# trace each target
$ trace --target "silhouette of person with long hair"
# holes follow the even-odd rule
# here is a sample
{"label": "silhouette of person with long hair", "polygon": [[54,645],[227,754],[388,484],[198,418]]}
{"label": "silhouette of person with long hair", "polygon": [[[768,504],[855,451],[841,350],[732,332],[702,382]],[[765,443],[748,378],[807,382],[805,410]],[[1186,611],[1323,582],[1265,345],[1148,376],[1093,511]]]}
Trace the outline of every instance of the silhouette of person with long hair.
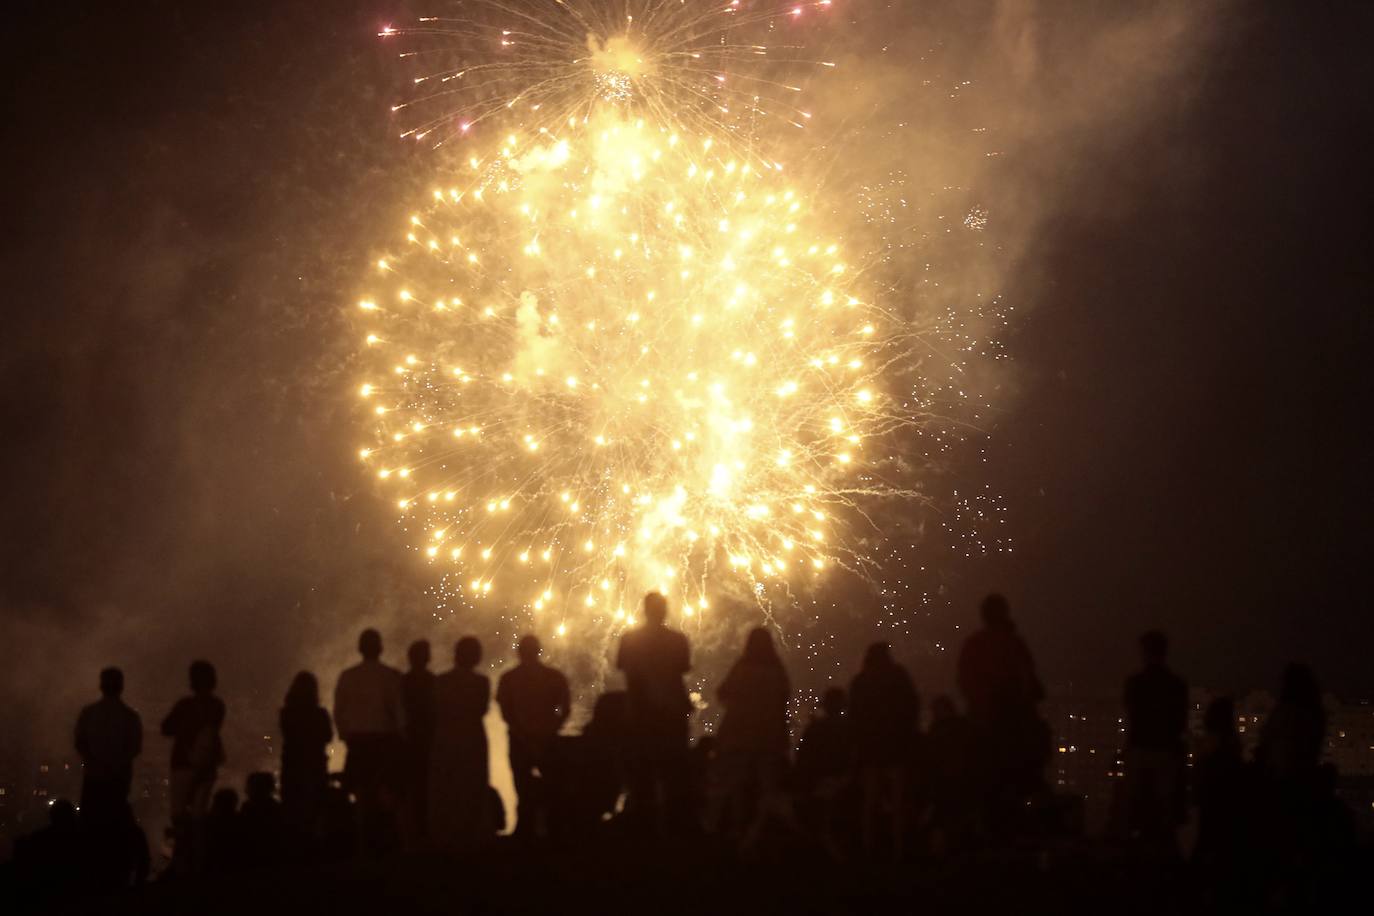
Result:
{"label": "silhouette of person with long hair", "polygon": [[422,840],[428,833],[428,794],[429,762],[435,725],[434,696],[436,675],[428,669],[431,658],[430,642],[422,639],[412,643],[408,650],[409,670],[402,675],[401,687],[406,726],[406,835],[412,842]]}
{"label": "silhouette of person with long hair", "polygon": [[217,683],[217,671],[208,661],[196,660],[189,667],[191,695],[178,701],[161,724],[161,734],[173,739],[169,788],[174,839],[173,869],[179,873],[198,872],[203,868],[203,823],[219,767],[225,760],[221,731],[226,715],[225,704],[214,693]]}
{"label": "silhouette of person with long hair", "polygon": [[1187,727],[1188,689],[1186,683],[1167,667],[1168,640],[1162,632],[1153,629],[1140,637],[1140,645],[1144,668],[1127,679],[1124,690],[1124,705],[1126,713],[1125,784],[1129,820],[1133,833],[1161,852],[1175,852],[1174,834],[1184,812],[1183,789],[1186,761],[1185,731]]}
{"label": "silhouette of person with long hair", "polygon": [[779,808],[788,750],[788,704],[791,694],[790,681],[767,628],[758,626],[749,631],[742,654],[729,671],[716,692],[724,710],[718,734],[718,791],[710,820],[713,827],[721,804],[728,808],[730,824],[746,849],[754,844],[770,816],[779,815],[791,822],[790,812]]}
{"label": "silhouette of person with long hair", "polygon": [[401,697],[401,673],[380,661],[383,648],[382,638],[376,630],[368,628],[359,635],[358,649],[363,661],[341,672],[336,685],[334,699],[335,726],[347,749],[344,772],[346,788],[356,797],[362,852],[375,852],[392,842],[392,817],[396,803],[403,744],[404,713]]}
{"label": "silhouette of person with long hair", "polygon": [[902,857],[906,828],[906,787],[907,769],[919,724],[919,698],[907,671],[892,658],[888,644],[880,642],[868,646],[860,673],[854,678],[849,691],[849,711],[855,742],[861,793],[861,841],[865,853],[872,854],[876,850],[878,821],[882,816],[891,851],[896,858]]}
{"label": "silhouette of person with long hair", "polygon": [[120,815],[127,804],[132,783],[133,761],[141,753],[143,734],[140,715],[121,700],[125,678],[119,668],[109,667],[100,672],[99,680],[101,699],[81,709],[75,731],[75,748],[83,763],[80,812],[83,819],[93,823],[112,820]]}
{"label": "silhouette of person with long hair", "polygon": [[282,736],[281,792],[284,818],[289,825],[302,832],[313,833],[318,826],[327,786],[327,746],[333,739],[333,728],[329,713],[320,704],[317,678],[310,672],[301,670],[293,679],[279,714],[279,724]]}
{"label": "silhouette of person with long hair", "polygon": [[1319,686],[1310,666],[1293,662],[1284,669],[1278,701],[1263,725],[1255,758],[1272,781],[1297,786],[1313,778],[1320,763],[1326,728],[1326,715]]}
{"label": "silhouette of person with long hair", "polygon": [[965,640],[957,664],[957,682],[965,700],[968,718],[977,739],[986,818],[992,832],[1008,830],[1027,798],[1043,785],[1043,767],[1049,751],[1049,734],[1036,709],[1045,694],[1028,647],[1011,618],[1009,604],[1001,594],[991,593],[981,602],[982,629]]}
{"label": "silhouette of person with long hair", "polygon": [[570,712],[570,691],[567,678],[559,671],[543,663],[540,657],[542,646],[536,635],[523,636],[518,645],[519,664],[501,676],[496,699],[508,729],[509,756],[517,797],[516,836],[523,838],[546,837],[550,831],[550,785],[556,780],[551,775],[556,767],[554,757],[555,741]]}
{"label": "silhouette of person with long hair", "polygon": [[490,700],[490,680],[475,670],[482,657],[482,644],[473,636],[464,636],[454,647],[454,668],[437,676],[435,684],[435,727],[430,762],[430,808],[429,835],[436,843],[449,848],[470,848],[492,834],[494,827],[488,806],[489,772],[488,744],[484,721]]}
{"label": "silhouette of person with long hair", "polygon": [[668,607],[666,598],[658,592],[649,592],[643,602],[644,624],[622,635],[615,666],[625,674],[627,685],[627,712],[631,746],[629,810],[640,825],[661,834],[676,828],[682,817],[681,805],[685,787],[690,712],[692,708],[682,677],[690,670],[690,645],[685,635],[666,626]]}

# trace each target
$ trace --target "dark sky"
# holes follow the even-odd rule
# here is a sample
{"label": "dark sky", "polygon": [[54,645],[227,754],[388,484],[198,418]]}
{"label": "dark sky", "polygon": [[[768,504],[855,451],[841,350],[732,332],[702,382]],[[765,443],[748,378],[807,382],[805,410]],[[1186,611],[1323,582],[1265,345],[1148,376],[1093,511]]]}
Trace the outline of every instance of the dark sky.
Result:
{"label": "dark sky", "polygon": [[[399,544],[353,464],[352,339],[344,312],[370,250],[390,235],[413,195],[415,150],[397,142],[386,112],[399,74],[373,33],[401,15],[397,4],[277,2],[44,5],[8,17],[3,343],[0,347],[0,520],[8,545],[0,564],[0,685],[14,722],[44,715],[47,700],[70,689],[58,657],[83,672],[111,660],[152,671],[167,690],[187,656],[213,653],[235,688],[275,696],[307,644],[340,645],[375,606],[419,601]],[[1143,627],[1159,624],[1174,636],[1179,666],[1197,682],[1237,687],[1271,683],[1289,656],[1311,660],[1329,685],[1349,693],[1374,689],[1369,662],[1374,626],[1365,578],[1370,538],[1369,219],[1371,152],[1359,129],[1370,122],[1369,4],[1211,4],[1208,16],[1151,17],[1168,4],[912,3],[907,33],[930,47],[984,48],[982,57],[944,57],[942,79],[964,65],[1013,146],[983,178],[1021,232],[994,289],[1016,308],[1007,344],[1013,370],[979,475],[1003,498],[1016,549],[955,589],[956,608],[924,637],[945,640],[988,585],[1008,591],[1050,681],[1115,684]],[[1098,84],[1081,52],[1124,20],[1147,22],[1119,49],[1153,66],[1150,98]],[[1020,24],[1018,52],[1035,60],[1033,105],[1011,102],[1026,60],[999,59],[983,36],[1010,15]],[[884,74],[901,98],[902,64]],[[1148,44],[1162,20],[1157,56]]]}

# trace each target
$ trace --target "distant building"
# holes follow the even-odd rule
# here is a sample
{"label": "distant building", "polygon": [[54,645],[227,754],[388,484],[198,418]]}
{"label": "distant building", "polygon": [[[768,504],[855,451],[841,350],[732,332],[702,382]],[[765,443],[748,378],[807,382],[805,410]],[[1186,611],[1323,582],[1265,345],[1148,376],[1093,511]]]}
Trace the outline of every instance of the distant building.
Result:
{"label": "distant building", "polygon": [[[1119,826],[1120,808],[1118,788],[1122,772],[1122,753],[1125,737],[1124,711],[1119,695],[1078,691],[1071,687],[1051,688],[1042,709],[1055,741],[1045,777],[1055,792],[1080,795],[1084,800],[1086,831],[1092,836]],[[1338,771],[1338,794],[1355,812],[1365,829],[1374,829],[1374,701],[1345,702],[1330,694],[1325,697],[1328,720],[1326,758]],[[1236,726],[1246,758],[1252,758],[1266,721],[1276,701],[1271,692],[1258,689],[1236,696]],[[1225,693],[1205,688],[1190,689],[1189,729],[1195,744],[1203,731],[1203,717],[1210,702]]]}

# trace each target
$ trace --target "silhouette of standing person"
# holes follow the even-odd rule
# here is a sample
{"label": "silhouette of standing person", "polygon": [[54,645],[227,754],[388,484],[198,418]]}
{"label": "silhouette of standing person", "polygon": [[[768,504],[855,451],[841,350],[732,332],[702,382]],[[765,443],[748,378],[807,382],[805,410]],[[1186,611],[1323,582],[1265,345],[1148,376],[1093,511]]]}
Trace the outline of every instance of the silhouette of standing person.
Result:
{"label": "silhouette of standing person", "polygon": [[363,661],[341,673],[336,684],[334,699],[335,726],[347,749],[344,773],[345,786],[356,797],[362,852],[375,852],[392,842],[392,823],[399,779],[397,772],[404,749],[402,735],[404,716],[401,698],[401,673],[379,661],[384,646],[380,635],[375,629],[366,629],[359,636],[358,649]]}
{"label": "silhouette of standing person", "polygon": [[1291,663],[1283,671],[1279,700],[1263,725],[1256,753],[1257,761],[1272,781],[1294,788],[1312,779],[1321,761],[1322,745],[1326,729],[1326,716],[1319,687],[1311,668],[1303,664]]}
{"label": "silhouette of standing person", "polygon": [[952,698],[940,694],[931,703],[932,720],[925,741],[927,775],[931,804],[932,847],[938,854],[959,849],[971,836],[974,825],[976,785],[972,777],[976,747],[968,720],[958,713]]}
{"label": "silhouette of standing person", "polygon": [[627,687],[627,711],[631,748],[630,795],[627,805],[638,823],[661,834],[676,826],[685,785],[688,748],[688,721],[692,706],[682,678],[690,668],[690,645],[685,635],[666,626],[668,607],[666,598],[658,592],[647,593],[643,601],[644,624],[623,634],[615,666],[626,675]]}
{"label": "silhouette of standing person", "polygon": [[725,710],[718,733],[718,791],[709,820],[713,827],[722,802],[729,811],[731,824],[746,848],[755,842],[769,816],[777,810],[787,760],[788,742],[788,705],[791,695],[790,681],[767,628],[755,627],[748,634],[742,655],[731,668],[716,692]]}
{"label": "silhouette of standing person", "polygon": [[197,660],[189,667],[189,681],[192,694],[178,701],[161,724],[161,734],[173,739],[169,788],[173,833],[175,839],[173,869],[179,873],[198,872],[203,868],[203,823],[219,767],[225,760],[221,734],[226,712],[225,705],[214,693],[217,682],[216,668],[207,661]]}
{"label": "silhouette of standing person", "polygon": [[1244,854],[1249,828],[1249,801],[1254,797],[1249,768],[1244,760],[1236,722],[1235,704],[1231,697],[1219,697],[1211,702],[1204,713],[1203,732],[1195,762],[1196,797],[1198,809],[1198,834],[1193,859],[1204,877],[1218,883],[1230,883],[1250,856]]}
{"label": "silhouette of standing person", "polygon": [[1144,668],[1126,680],[1124,692],[1126,718],[1125,785],[1128,817],[1133,833],[1161,852],[1175,851],[1175,832],[1184,811],[1183,781],[1186,762],[1185,732],[1187,727],[1188,691],[1187,684],[1167,667],[1168,640],[1162,632],[1153,629],[1140,637],[1140,645]]}
{"label": "silhouette of standing person", "polygon": [[1043,782],[1042,770],[1049,748],[1049,734],[1035,708],[1045,695],[1028,647],[1011,619],[1009,605],[1004,596],[994,593],[985,597],[980,608],[984,627],[965,641],[957,663],[957,680],[979,748],[980,774],[989,827],[996,832],[1008,828],[1025,801]]}
{"label": "silhouette of standing person", "polygon": [[419,640],[412,643],[408,650],[409,670],[402,675],[401,689],[406,725],[406,835],[412,841],[422,840],[427,833],[429,760],[432,746],[435,723],[434,694],[436,677],[428,668],[431,658],[431,648],[428,640]]}
{"label": "silhouette of standing person", "polygon": [[823,846],[833,859],[842,859],[842,852],[835,835],[835,830],[842,806],[852,786],[855,772],[855,747],[850,722],[846,714],[848,698],[844,688],[830,687],[822,696],[820,712],[811,719],[802,735],[797,754],[796,779],[798,791],[805,805],[804,815],[817,834]]}
{"label": "silhouette of standing person", "polygon": [[1320,813],[1329,807],[1331,774],[1323,774],[1322,760],[1327,722],[1320,687],[1310,666],[1291,662],[1283,671],[1278,701],[1263,723],[1255,755],[1263,790],[1263,822],[1260,828],[1263,866],[1273,894],[1294,907],[1297,899],[1309,893],[1314,864],[1322,860]]}
{"label": "silhouette of standing person", "polygon": [[490,699],[490,680],[474,670],[482,657],[481,643],[471,635],[457,641],[454,651],[454,667],[435,679],[435,726],[430,760],[429,799],[429,835],[437,844],[452,849],[471,848],[490,835],[494,828],[488,806],[489,772],[488,744],[484,721]]}
{"label": "silhouette of standing person", "polygon": [[128,800],[133,775],[133,761],[141,753],[143,734],[141,716],[121,701],[124,679],[120,669],[111,667],[100,671],[101,700],[82,709],[75,730],[75,747],[82,760],[82,783],[79,815],[94,857],[92,879],[98,885],[109,888],[127,887],[140,871],[146,876],[148,854],[146,838],[134,818]]}
{"label": "silhouette of standing person", "polygon": [[82,818],[93,822],[112,820],[123,812],[131,788],[134,759],[141,753],[143,733],[140,715],[121,701],[124,679],[121,669],[112,667],[100,671],[99,682],[102,699],[81,709],[75,731],[75,748],[83,763],[80,811]]}
{"label": "silhouette of standing person", "polygon": [[282,735],[281,793],[284,819],[291,827],[308,834],[314,832],[318,826],[327,787],[327,746],[333,738],[333,728],[328,711],[320,705],[317,677],[307,671],[301,671],[293,679],[279,714],[279,724]]}
{"label": "silhouette of standing person", "polygon": [[891,658],[889,645],[880,642],[872,644],[866,652],[862,668],[851,684],[849,692],[849,713],[855,742],[861,793],[861,840],[864,851],[870,854],[876,849],[877,822],[880,816],[884,819],[888,842],[895,857],[902,856],[906,825],[906,769],[918,728],[919,698],[907,671]]}
{"label": "silhouette of standing person", "polygon": [[570,714],[570,692],[567,678],[560,672],[540,661],[541,645],[536,635],[526,635],[518,643],[519,664],[499,678],[496,698],[509,732],[509,756],[518,800],[515,835],[522,838],[546,837],[550,831],[550,774],[556,765],[552,755],[557,735]]}

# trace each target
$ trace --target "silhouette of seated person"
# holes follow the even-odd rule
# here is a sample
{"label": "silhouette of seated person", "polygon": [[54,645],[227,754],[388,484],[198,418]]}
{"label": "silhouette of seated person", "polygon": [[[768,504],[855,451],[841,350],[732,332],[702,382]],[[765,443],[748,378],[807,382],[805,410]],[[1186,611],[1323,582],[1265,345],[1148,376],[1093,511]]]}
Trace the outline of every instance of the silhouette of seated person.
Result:
{"label": "silhouette of seated person", "polygon": [[213,794],[205,822],[206,870],[213,874],[235,873],[241,870],[244,863],[244,845],[240,822],[238,818],[239,796],[236,790],[227,787],[216,790]]}
{"label": "silhouette of seated person", "polygon": [[225,704],[214,693],[217,683],[217,674],[213,664],[197,659],[189,667],[191,695],[178,701],[161,724],[161,734],[172,739],[169,791],[173,831],[175,839],[173,870],[179,873],[197,872],[203,867],[202,820],[207,810],[219,767],[225,760],[221,731],[226,715]]}
{"label": "silhouette of seated person", "polygon": [[48,806],[48,825],[16,839],[12,852],[20,900],[35,905],[87,890],[90,856],[75,806],[67,799],[57,799]]}
{"label": "silhouette of seated person", "polygon": [[907,771],[919,723],[919,698],[907,671],[892,658],[887,643],[873,643],[866,652],[863,666],[852,682],[849,691],[849,710],[862,796],[860,828],[864,852],[872,854],[877,848],[877,823],[880,818],[885,821],[884,830],[891,853],[901,859],[906,829],[906,791]]}
{"label": "silhouette of seated person", "polygon": [[239,835],[242,846],[242,860],[245,866],[252,868],[272,867],[280,863],[284,849],[284,824],[281,803],[275,798],[276,782],[273,773],[260,771],[248,775],[245,785],[245,799],[237,814]]}
{"label": "silhouette of seated person", "polygon": [[615,666],[626,675],[627,714],[630,737],[630,791],[627,810],[642,827],[663,834],[678,828],[686,817],[682,809],[691,704],[683,679],[690,667],[690,645],[685,635],[666,626],[668,607],[666,597],[656,592],[646,594],[643,604],[644,624],[622,635]]}
{"label": "silhouette of seated person", "polygon": [[401,677],[401,692],[405,718],[406,761],[405,766],[406,816],[406,833],[412,842],[420,840],[427,834],[429,761],[433,740],[435,715],[434,708],[434,694],[435,674],[429,670],[431,647],[427,640],[419,640],[411,643],[407,653],[409,668]]}
{"label": "silhouette of seated person", "polygon": [[1153,629],[1139,639],[1144,668],[1126,680],[1123,699],[1126,715],[1125,782],[1129,822],[1134,834],[1165,851],[1172,850],[1175,831],[1184,814],[1184,786],[1186,759],[1185,735],[1188,713],[1188,689],[1186,683],[1167,667],[1168,641],[1162,632]]}
{"label": "silhouette of seated person", "polygon": [[373,853],[390,846],[395,840],[394,819],[402,766],[404,716],[401,697],[401,674],[381,661],[383,646],[381,635],[375,629],[366,629],[359,635],[358,648],[362,661],[340,673],[333,698],[335,726],[347,749],[344,772],[346,786],[356,800],[362,853]]}
{"label": "silhouette of seated person", "polygon": [[502,675],[498,684],[496,700],[508,729],[509,758],[518,799],[515,835],[523,839],[549,836],[550,831],[550,784],[556,780],[555,741],[570,712],[570,691],[567,678],[559,671],[543,663],[540,657],[542,648],[536,635],[523,636],[517,646],[519,665]]}
{"label": "silhouette of seated person", "polygon": [[482,657],[482,646],[475,637],[465,636],[455,644],[453,668],[437,676],[435,683],[435,726],[430,761],[429,794],[429,837],[441,846],[453,849],[469,848],[488,839],[494,831],[490,794],[488,744],[484,720],[489,706],[491,689],[489,679],[475,670]]}
{"label": "silhouette of seated person", "polygon": [[282,736],[281,792],[284,818],[294,830],[308,835],[317,829],[325,796],[328,775],[327,747],[333,738],[333,729],[329,713],[320,704],[317,678],[309,671],[301,671],[293,679],[279,714],[279,724]]}

